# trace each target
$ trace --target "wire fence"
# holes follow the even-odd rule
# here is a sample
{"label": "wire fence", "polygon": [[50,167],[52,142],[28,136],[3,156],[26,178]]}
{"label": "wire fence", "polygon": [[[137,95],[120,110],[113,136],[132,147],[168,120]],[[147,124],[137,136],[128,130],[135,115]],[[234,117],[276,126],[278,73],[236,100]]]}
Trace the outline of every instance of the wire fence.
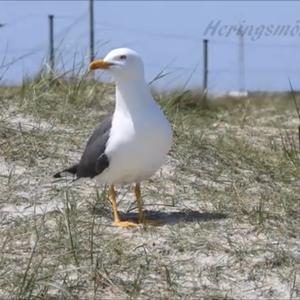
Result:
{"label": "wire fence", "polygon": [[[96,55],[103,55],[107,50],[112,48],[116,45],[145,49],[149,52],[143,44],[149,42],[159,45],[162,56],[159,60],[154,59],[160,55],[157,50],[153,59],[149,59],[150,55],[145,56],[145,66],[151,77],[149,82],[163,70],[166,76],[162,77],[160,86],[169,87],[188,85],[201,88],[203,72],[202,41],[206,36],[200,35],[170,33],[162,31],[158,32],[142,28],[134,28],[120,23],[95,21],[96,41],[95,45]],[[300,43],[269,43],[257,41],[249,41],[245,39],[242,50],[245,54],[245,67],[246,89],[255,89],[255,76],[261,84],[261,77],[267,88],[276,89],[274,79],[285,81],[282,86],[287,86],[287,78],[297,78],[300,61],[296,59],[292,64],[289,56],[300,48]],[[56,72],[71,70],[77,72],[87,63],[88,39],[87,12],[77,16],[63,15],[55,15],[54,27]],[[40,40],[29,40],[33,47],[15,47],[3,39],[0,48],[0,77],[3,81],[20,82],[25,72],[32,76],[46,66],[48,57],[48,44],[47,29]],[[238,85],[240,73],[240,68],[238,58],[238,51],[241,51],[238,39],[234,40],[210,38],[208,52],[209,89],[219,89],[236,90],[240,88]],[[18,27],[23,26],[24,22],[29,22],[33,20],[46,23],[47,19],[46,15],[29,14],[0,24],[0,36],[6,29],[12,32]],[[179,53],[177,47],[185,43],[184,52]],[[259,60],[260,64],[254,64],[255,60]],[[124,40],[124,36],[132,39]]]}

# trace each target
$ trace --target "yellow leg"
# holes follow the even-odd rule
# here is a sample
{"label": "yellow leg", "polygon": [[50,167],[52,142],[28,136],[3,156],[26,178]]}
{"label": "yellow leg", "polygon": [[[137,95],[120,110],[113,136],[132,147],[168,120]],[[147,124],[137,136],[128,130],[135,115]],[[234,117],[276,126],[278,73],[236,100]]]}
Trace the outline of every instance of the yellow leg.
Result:
{"label": "yellow leg", "polygon": [[134,190],[136,198],[138,211],[138,222],[146,225],[150,225],[159,226],[164,224],[164,222],[160,220],[155,220],[147,219],[144,217],[143,208],[143,204],[141,194],[140,184],[138,183],[136,183]]}
{"label": "yellow leg", "polygon": [[116,197],[116,193],[113,185],[110,185],[109,188],[109,199],[112,205],[113,215],[114,220],[113,223],[114,226],[123,227],[135,227],[138,225],[134,223],[127,221],[121,221],[119,215],[117,208]]}
{"label": "yellow leg", "polygon": [[136,198],[138,211],[138,222],[141,223],[144,221],[143,209],[143,205],[142,201],[141,196],[140,184],[138,183],[136,183],[134,190]]}

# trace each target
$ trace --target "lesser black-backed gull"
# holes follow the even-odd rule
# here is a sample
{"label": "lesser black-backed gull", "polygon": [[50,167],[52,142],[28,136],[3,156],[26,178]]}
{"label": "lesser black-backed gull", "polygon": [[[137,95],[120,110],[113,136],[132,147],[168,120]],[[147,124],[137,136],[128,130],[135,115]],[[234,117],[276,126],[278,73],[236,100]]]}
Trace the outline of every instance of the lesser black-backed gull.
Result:
{"label": "lesser black-backed gull", "polygon": [[113,208],[114,225],[122,227],[136,227],[136,222],[121,220],[118,213],[114,185],[135,183],[135,193],[138,211],[138,222],[142,223],[144,219],[140,188],[140,182],[149,178],[159,169],[166,159],[167,154],[170,149],[172,141],[172,133],[171,126],[160,108],[153,98],[144,77],[144,68],[142,60],[138,53],[128,48],[120,48],[109,52],[103,60],[95,60],[90,65],[90,70],[105,69],[112,75],[116,85],[116,101],[114,113],[97,126],[88,141],[80,162],[54,175],[54,177],[61,177],[61,173],[66,172],[75,174],[77,178],[86,177],[95,178],[100,183],[109,184],[109,198]]}

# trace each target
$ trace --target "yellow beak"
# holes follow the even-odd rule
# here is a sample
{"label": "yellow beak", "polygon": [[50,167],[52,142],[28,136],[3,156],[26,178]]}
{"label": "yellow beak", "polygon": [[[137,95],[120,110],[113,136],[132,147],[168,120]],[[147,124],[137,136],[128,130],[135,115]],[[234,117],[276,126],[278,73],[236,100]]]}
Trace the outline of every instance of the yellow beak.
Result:
{"label": "yellow beak", "polygon": [[102,69],[109,69],[110,66],[114,64],[108,62],[104,62],[106,61],[99,59],[101,60],[96,60],[92,61],[89,65],[89,70]]}

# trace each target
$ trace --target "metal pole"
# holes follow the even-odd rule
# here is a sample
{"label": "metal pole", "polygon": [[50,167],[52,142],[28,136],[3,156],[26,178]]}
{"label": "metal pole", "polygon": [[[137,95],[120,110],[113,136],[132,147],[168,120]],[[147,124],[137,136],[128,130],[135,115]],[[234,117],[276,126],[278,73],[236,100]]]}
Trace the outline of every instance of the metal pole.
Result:
{"label": "metal pole", "polygon": [[53,72],[54,70],[55,63],[54,60],[54,25],[53,20],[54,22],[54,17],[53,15],[49,15],[48,17],[49,21],[49,60],[50,72]]}
{"label": "metal pole", "polygon": [[90,48],[89,57],[91,63],[94,59],[94,0],[89,0],[89,29],[90,37],[89,41],[90,45],[89,44]]}
{"label": "metal pole", "polygon": [[205,39],[203,41],[203,90],[205,94],[207,93],[208,81],[208,41],[209,40]]}
{"label": "metal pole", "polygon": [[242,30],[240,25],[238,32],[239,40],[238,64],[239,62],[239,90],[241,94],[245,93],[245,67],[244,48],[244,38]]}

